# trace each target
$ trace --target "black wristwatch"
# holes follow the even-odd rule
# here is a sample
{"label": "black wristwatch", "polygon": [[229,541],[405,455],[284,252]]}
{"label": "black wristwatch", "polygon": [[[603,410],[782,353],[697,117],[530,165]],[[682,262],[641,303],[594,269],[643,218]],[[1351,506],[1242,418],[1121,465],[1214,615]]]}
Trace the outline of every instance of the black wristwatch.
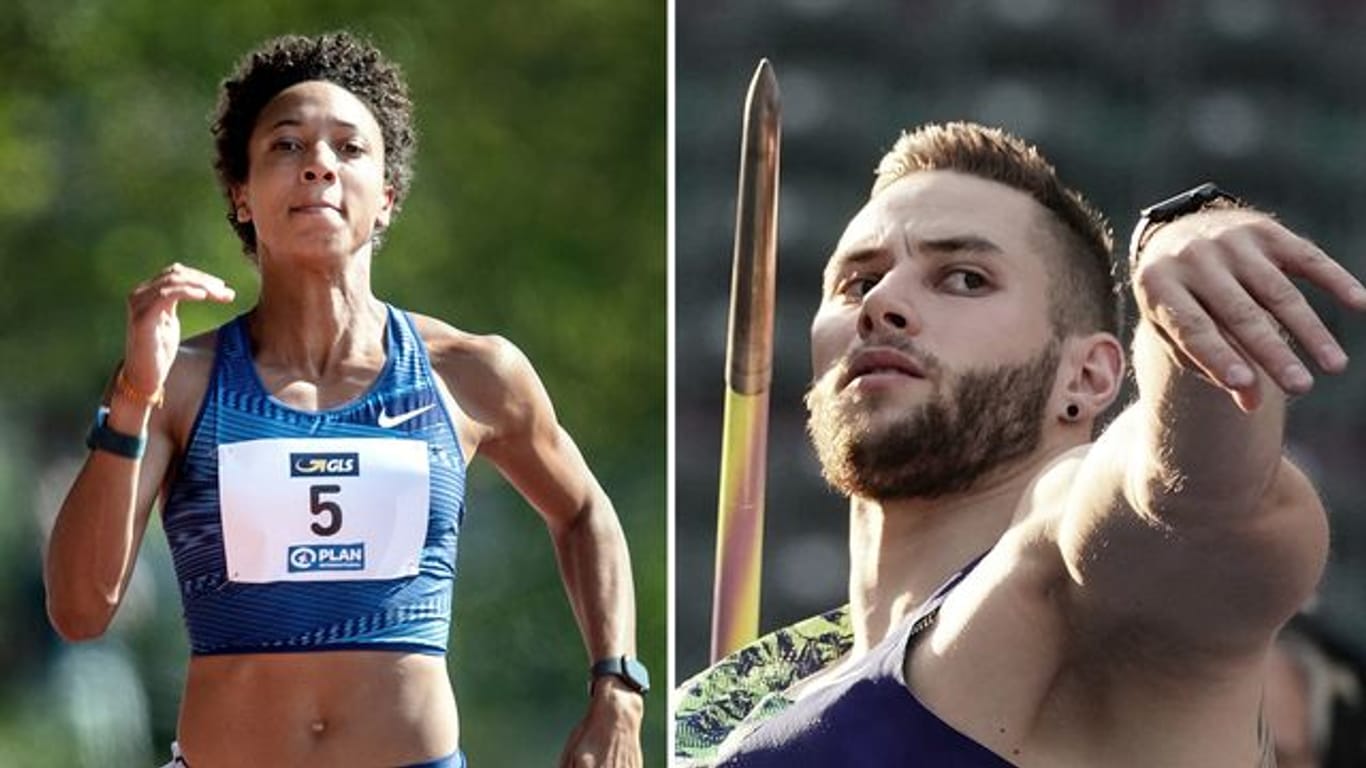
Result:
{"label": "black wristwatch", "polygon": [[107,425],[109,411],[108,407],[101,407],[97,410],[95,420],[86,439],[86,446],[92,450],[101,450],[126,458],[136,460],[142,457],[146,448],[146,437],[129,435],[116,431]]}
{"label": "black wristwatch", "polygon": [[1219,200],[1229,203],[1234,207],[1241,207],[1245,205],[1244,201],[1229,193],[1222,190],[1213,183],[1208,182],[1143,209],[1138,223],[1133,231],[1130,241],[1129,254],[1131,264],[1135,261],[1140,250],[1145,244],[1151,231],[1158,225],[1173,221],[1185,215],[1203,210]]}
{"label": "black wristwatch", "polygon": [[650,686],[648,672],[645,666],[638,660],[630,656],[623,655],[603,659],[596,662],[591,666],[590,695],[592,690],[593,681],[604,676],[617,676],[632,690],[643,695],[648,691]]}

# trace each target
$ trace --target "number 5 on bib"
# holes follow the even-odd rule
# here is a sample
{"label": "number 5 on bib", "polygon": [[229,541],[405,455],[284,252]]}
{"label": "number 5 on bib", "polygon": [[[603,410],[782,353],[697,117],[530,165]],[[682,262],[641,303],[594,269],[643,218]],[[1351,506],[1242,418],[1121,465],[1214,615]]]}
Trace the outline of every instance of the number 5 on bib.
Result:
{"label": "number 5 on bib", "polygon": [[308,439],[290,438],[256,440],[222,445],[218,448],[220,505],[228,580],[247,583],[287,581],[380,580],[416,575],[425,537],[429,510],[429,468],[426,442],[418,440],[373,438]]}

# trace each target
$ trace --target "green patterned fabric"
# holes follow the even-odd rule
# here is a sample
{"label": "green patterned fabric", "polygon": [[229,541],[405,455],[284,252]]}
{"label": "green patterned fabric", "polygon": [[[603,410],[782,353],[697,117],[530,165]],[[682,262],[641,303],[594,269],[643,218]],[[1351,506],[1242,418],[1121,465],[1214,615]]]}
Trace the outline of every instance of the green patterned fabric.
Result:
{"label": "green patterned fabric", "polygon": [[706,767],[729,735],[738,731],[747,731],[788,706],[791,702],[784,694],[793,684],[823,669],[847,653],[853,645],[853,634],[848,618],[848,608],[844,606],[775,631],[742,648],[682,684],[675,692],[675,743],[674,768]]}

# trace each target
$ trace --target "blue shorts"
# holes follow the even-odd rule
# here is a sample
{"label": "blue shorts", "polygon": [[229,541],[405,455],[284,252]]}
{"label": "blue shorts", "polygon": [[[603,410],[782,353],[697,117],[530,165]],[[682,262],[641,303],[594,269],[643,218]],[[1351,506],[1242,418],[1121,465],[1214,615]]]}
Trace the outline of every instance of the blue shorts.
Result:
{"label": "blue shorts", "polygon": [[[445,757],[401,767],[402,768],[467,768],[467,762],[462,750],[457,750],[456,752]],[[189,764],[182,756],[177,743],[172,743],[172,761],[162,768],[189,768]]]}
{"label": "blue shorts", "polygon": [[458,750],[456,752],[446,757],[411,765],[403,768],[467,768],[467,763],[464,755],[462,751]]}

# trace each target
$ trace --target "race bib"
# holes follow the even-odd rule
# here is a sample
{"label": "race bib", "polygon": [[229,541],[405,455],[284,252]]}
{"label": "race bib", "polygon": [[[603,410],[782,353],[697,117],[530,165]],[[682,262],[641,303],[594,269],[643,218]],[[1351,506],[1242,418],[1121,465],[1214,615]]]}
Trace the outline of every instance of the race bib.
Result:
{"label": "race bib", "polygon": [[425,440],[366,438],[320,439],[294,438],[254,440],[218,446],[220,507],[228,580],[249,583],[292,581],[379,580],[416,575],[426,533],[429,505],[429,463]]}

